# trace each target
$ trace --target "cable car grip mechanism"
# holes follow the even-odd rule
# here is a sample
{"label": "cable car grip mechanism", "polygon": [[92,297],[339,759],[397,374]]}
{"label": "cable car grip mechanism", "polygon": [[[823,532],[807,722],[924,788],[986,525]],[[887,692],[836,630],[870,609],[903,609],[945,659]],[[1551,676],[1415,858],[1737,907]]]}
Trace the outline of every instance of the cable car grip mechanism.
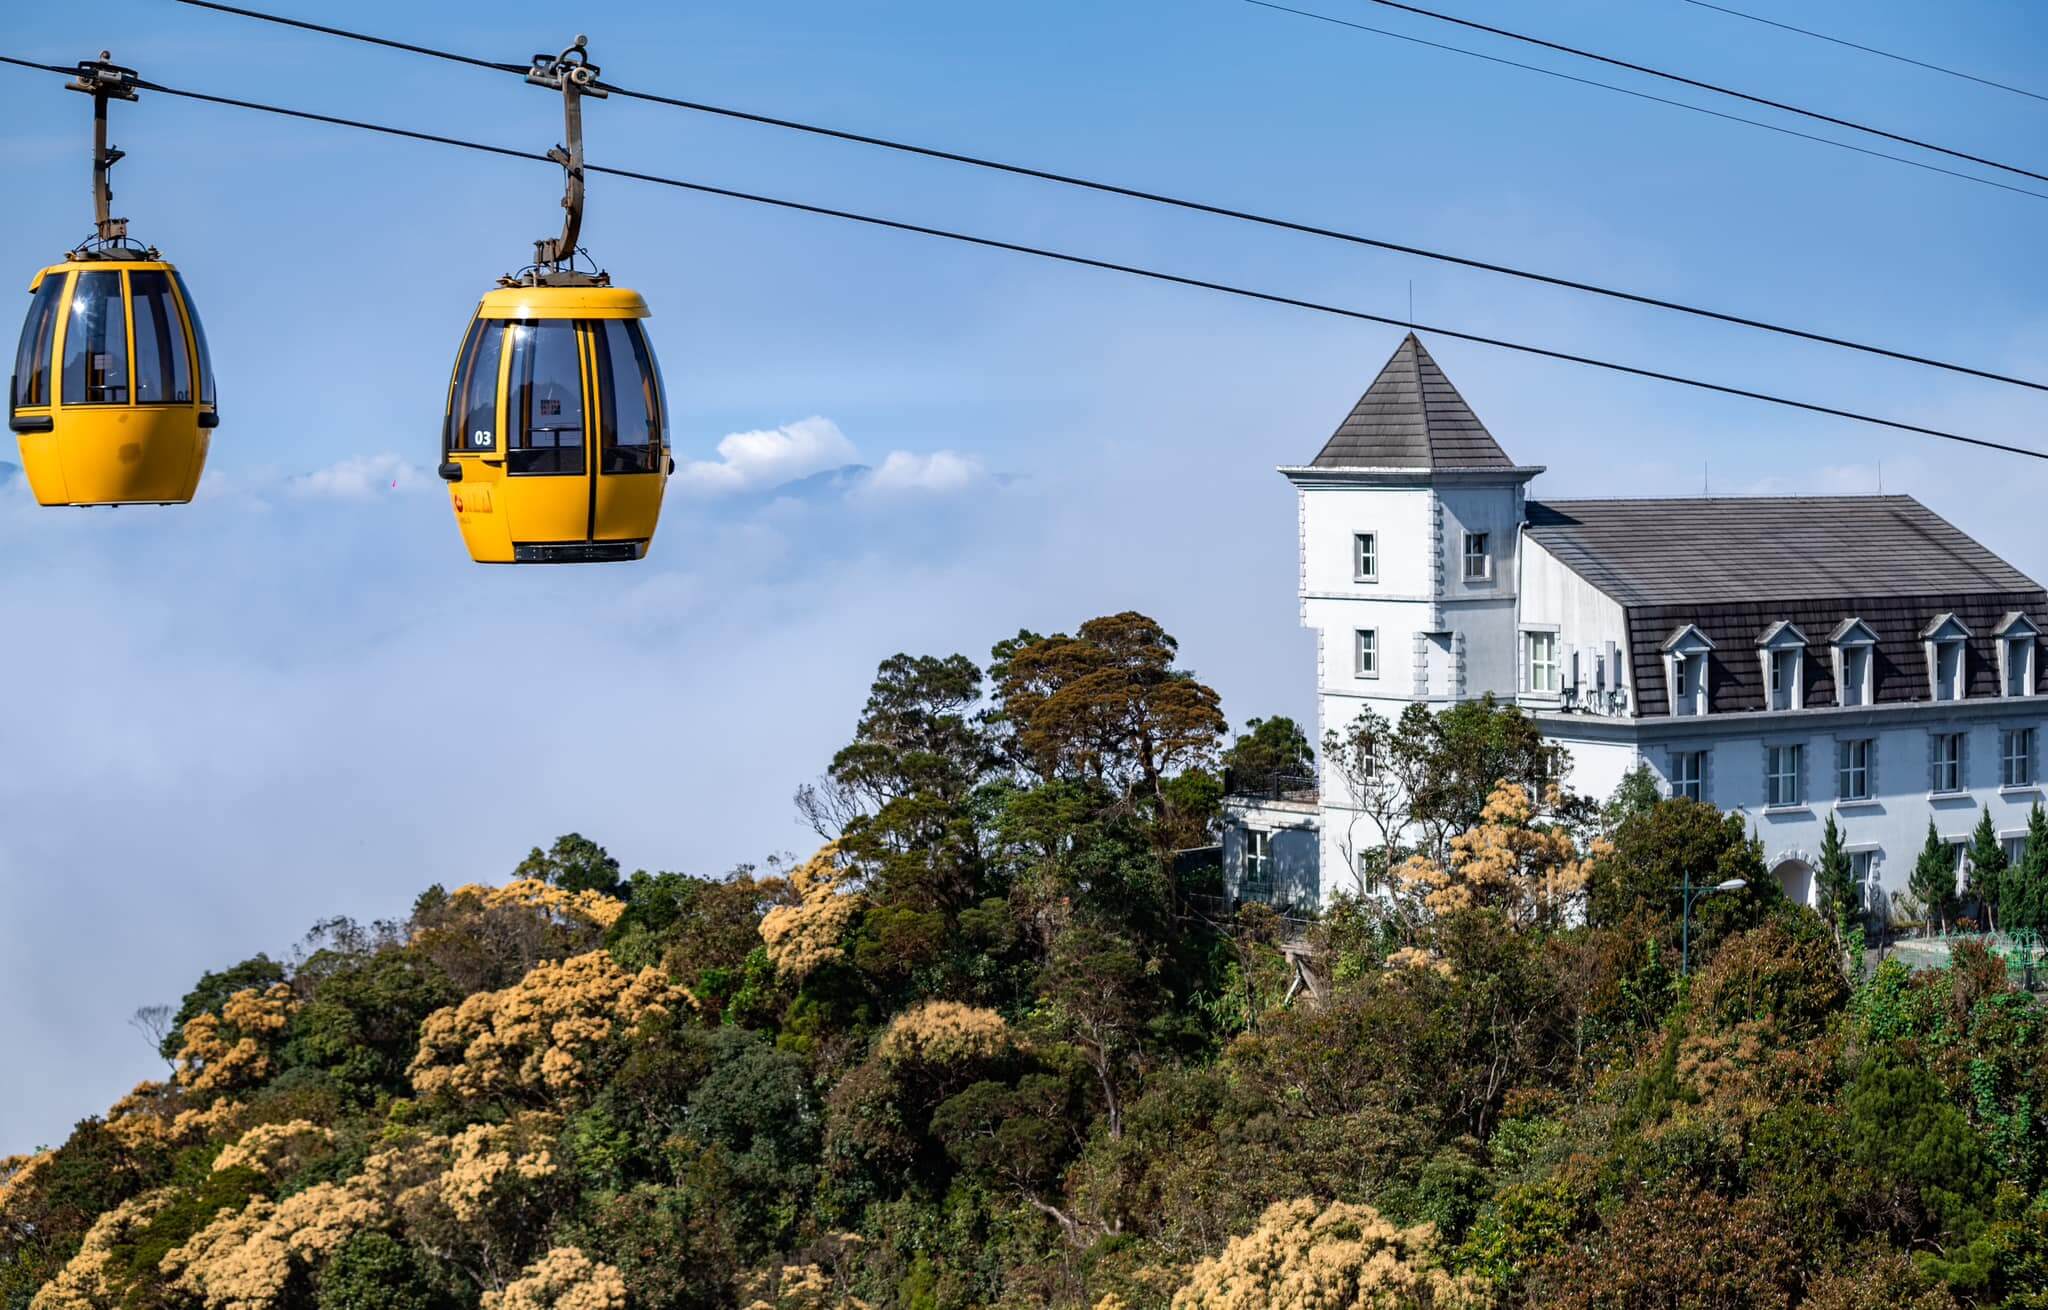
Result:
{"label": "cable car grip mechanism", "polygon": [[598,82],[599,67],[589,61],[586,36],[579,34],[571,46],[554,55],[542,53],[534,55],[525,81],[562,93],[566,143],[548,150],[547,157],[563,167],[565,175],[565,190],[561,203],[565,213],[562,235],[535,241],[536,275],[550,279],[575,276],[571,267],[578,247],[585,195],[581,98],[587,95],[605,99],[607,92]]}
{"label": "cable car grip mechanism", "polygon": [[139,78],[136,70],[110,63],[110,51],[102,50],[96,60],[82,60],[76,65],[77,77],[65,88],[93,96],[94,121],[93,192],[95,211],[95,240],[103,245],[123,243],[127,235],[127,219],[112,217],[109,175],[113,165],[125,157],[125,152],[108,144],[108,102],[115,99],[132,102],[138,99],[136,88]]}

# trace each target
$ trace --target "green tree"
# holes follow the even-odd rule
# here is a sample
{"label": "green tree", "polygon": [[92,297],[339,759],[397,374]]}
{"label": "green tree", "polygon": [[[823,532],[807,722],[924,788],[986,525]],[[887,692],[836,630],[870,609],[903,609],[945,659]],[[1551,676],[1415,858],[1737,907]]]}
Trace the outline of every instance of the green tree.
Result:
{"label": "green tree", "polygon": [[1188,812],[1169,783],[1177,773],[1213,769],[1227,724],[1216,692],[1175,664],[1178,643],[1155,621],[1134,611],[1087,620],[1074,637],[1054,636],[1016,650],[1006,661],[997,687],[1002,713],[1015,730],[1016,749],[1032,771],[1045,780],[1077,777],[1103,786],[1125,804],[1148,811],[1154,846],[1162,858],[1173,849],[1199,843],[1212,815]]}
{"label": "green tree", "polygon": [[411,1251],[386,1233],[372,1230],[353,1234],[320,1269],[315,1281],[315,1305],[318,1310],[438,1310],[458,1304],[432,1287]]}
{"label": "green tree", "polygon": [[1924,844],[1909,876],[1908,890],[1922,907],[1929,927],[1945,927],[1956,900],[1956,862],[1954,852],[1942,841],[1931,818]]}
{"label": "green tree", "polygon": [[1985,920],[1983,927],[1994,932],[1998,924],[2002,884],[2007,871],[2007,858],[1987,807],[1982,810],[1966,852],[1968,867],[1968,891],[1978,902]]}
{"label": "green tree", "polygon": [[1675,926],[1679,922],[1683,886],[1688,879],[1696,889],[1739,877],[1747,884],[1742,894],[1702,897],[1694,907],[1695,951],[1708,947],[1725,932],[1759,921],[1764,905],[1777,897],[1776,885],[1765,870],[1761,845],[1749,836],[1741,818],[1686,798],[1665,799],[1623,821],[1612,838],[1612,849],[1595,862],[1589,886],[1589,916],[1596,925],[1618,925],[1640,908]]}
{"label": "green tree", "polygon": [[1144,1020],[1157,1004],[1156,984],[1133,945],[1113,933],[1086,922],[1071,925],[1059,935],[1039,983],[1043,1019],[1056,1035],[1073,1043],[1095,1075],[1104,1099],[1106,1129],[1113,1139],[1122,1133],[1123,1087],[1135,1061]]}
{"label": "green tree", "polygon": [[160,1045],[160,1053],[166,1060],[175,1057],[183,1042],[183,1027],[192,1019],[203,1013],[219,1014],[227,999],[236,992],[247,989],[263,989],[287,978],[285,966],[260,953],[219,972],[207,971],[183,998]]}
{"label": "green tree", "polygon": [[1881,1050],[1868,1059],[1843,1093],[1844,1134],[1854,1160],[1874,1172],[1878,1191],[1871,1201],[1877,1212],[1903,1216],[1911,1238],[1937,1238],[1959,1258],[1962,1245],[1979,1234],[1990,1216],[1997,1183],[1996,1170],[1964,1114],[1951,1103],[1938,1081],[1889,1050]]}
{"label": "green tree", "polygon": [[1313,786],[1314,755],[1304,734],[1297,722],[1283,715],[1265,719],[1255,718],[1246,721],[1245,730],[1223,754],[1222,765],[1229,788],[1240,791],[1267,792],[1281,786]]}
{"label": "green tree", "polygon": [[2001,882],[2001,907],[2007,931],[2027,931],[2039,936],[2048,934],[2048,810],[2037,800],[2030,813],[2027,838],[2022,856]]}
{"label": "green tree", "polygon": [[973,793],[999,763],[984,725],[971,712],[983,695],[981,671],[965,656],[932,657],[897,654],[881,663],[851,743],[836,753],[824,781],[799,792],[798,806],[823,834],[840,838],[844,851],[864,868],[879,896],[925,909],[957,909],[980,898],[983,857],[979,829],[968,801]]}
{"label": "green tree", "polygon": [[514,877],[538,879],[571,891],[592,891],[612,897],[619,893],[621,880],[620,865],[603,847],[578,833],[573,832],[558,836],[546,852],[536,847],[514,868]]}
{"label": "green tree", "polygon": [[1840,828],[1831,810],[1826,817],[1819,857],[1819,866],[1815,871],[1818,911],[1835,935],[1838,944],[1845,940],[1861,909],[1861,893],[1855,882],[1851,861],[1842,841]]}
{"label": "green tree", "polygon": [[1654,773],[1647,764],[1638,764],[1625,775],[1603,807],[1601,815],[1602,830],[1611,838],[1629,818],[1649,811],[1662,798],[1660,788]]}

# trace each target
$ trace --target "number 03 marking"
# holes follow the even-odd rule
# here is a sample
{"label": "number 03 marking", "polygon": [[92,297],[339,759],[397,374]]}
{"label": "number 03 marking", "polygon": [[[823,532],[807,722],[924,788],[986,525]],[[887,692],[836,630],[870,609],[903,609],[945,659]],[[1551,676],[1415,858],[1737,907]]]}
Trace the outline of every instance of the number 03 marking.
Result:
{"label": "number 03 marking", "polygon": [[472,445],[479,448],[492,446],[493,442],[492,434],[490,430],[479,429],[472,432]]}

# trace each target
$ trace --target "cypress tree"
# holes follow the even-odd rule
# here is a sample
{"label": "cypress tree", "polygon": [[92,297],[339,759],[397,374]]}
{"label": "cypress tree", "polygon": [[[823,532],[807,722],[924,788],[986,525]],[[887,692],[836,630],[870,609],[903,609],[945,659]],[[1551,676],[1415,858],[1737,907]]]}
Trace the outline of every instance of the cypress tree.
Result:
{"label": "cypress tree", "polygon": [[1839,827],[1833,814],[1829,813],[1826,820],[1816,876],[1819,912],[1840,941],[1845,937],[1860,906],[1850,859],[1843,847]]}
{"label": "cypress tree", "polygon": [[1909,879],[1909,890],[1923,905],[1928,925],[1945,924],[1956,895],[1956,872],[1954,859],[1947,846],[1941,840],[1930,818],[1925,844],[1915,863]]}
{"label": "cypress tree", "polygon": [[1995,931],[2000,918],[2000,900],[2007,869],[2007,859],[1986,806],[1975,828],[1968,849],[1968,885],[1970,893],[1978,901],[1986,930]]}

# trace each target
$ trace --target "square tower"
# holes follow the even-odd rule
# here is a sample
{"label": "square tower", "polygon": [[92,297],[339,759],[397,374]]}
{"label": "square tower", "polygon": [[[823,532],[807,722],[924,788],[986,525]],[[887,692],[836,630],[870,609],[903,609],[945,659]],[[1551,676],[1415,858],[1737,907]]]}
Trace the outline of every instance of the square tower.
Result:
{"label": "square tower", "polygon": [[[1410,332],[1311,463],[1278,470],[1298,488],[1301,622],[1318,634],[1318,743],[1325,731],[1344,729],[1367,707],[1393,721],[1412,703],[1442,707],[1491,692],[1511,702],[1521,686],[1516,620],[1519,542],[1527,484],[1542,468],[1516,465],[1486,429],[1414,334]],[[1376,844],[1356,828],[1357,809],[1346,782],[1326,765],[1320,783],[1322,896],[1351,885],[1358,852]]]}

